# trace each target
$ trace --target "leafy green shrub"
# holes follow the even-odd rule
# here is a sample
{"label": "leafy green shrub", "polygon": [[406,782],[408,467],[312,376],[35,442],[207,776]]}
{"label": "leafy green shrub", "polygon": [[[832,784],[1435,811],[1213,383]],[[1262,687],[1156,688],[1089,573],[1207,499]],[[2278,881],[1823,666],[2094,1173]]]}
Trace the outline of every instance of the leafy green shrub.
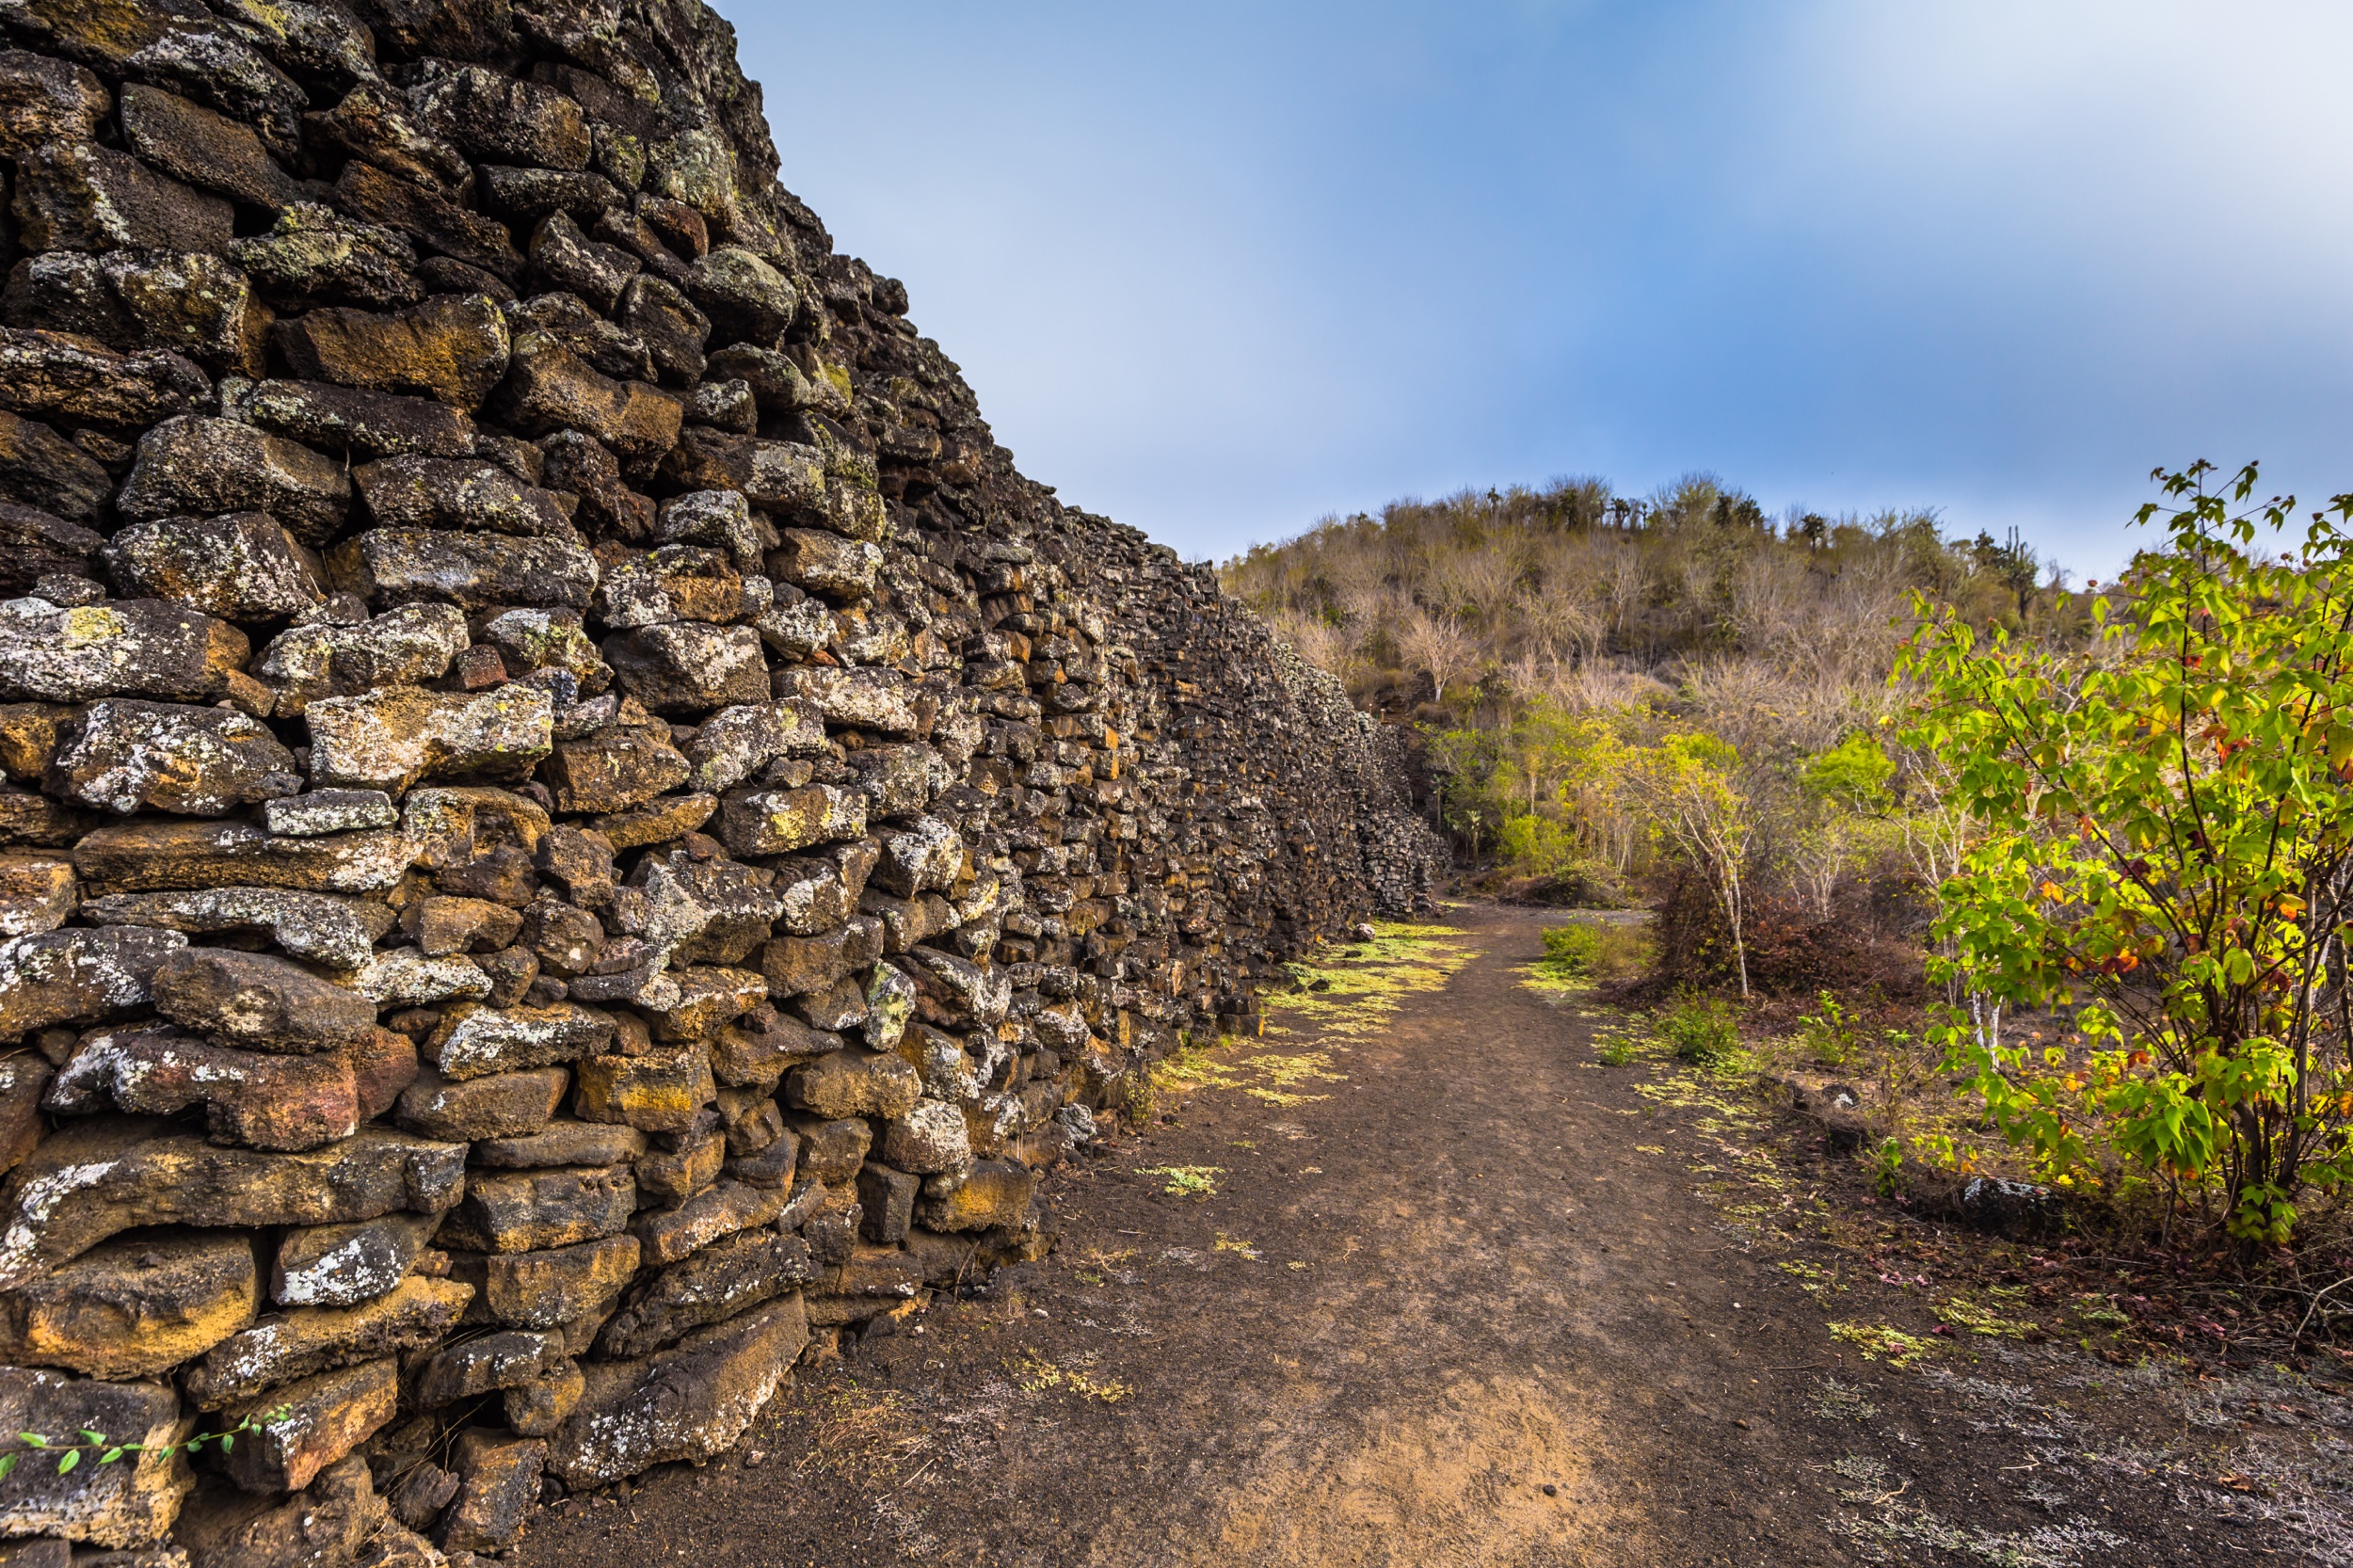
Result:
{"label": "leafy green shrub", "polygon": [[1859,1042],[1860,1032],[1853,1016],[1843,1008],[1833,993],[1826,989],[1818,992],[1819,1013],[1801,1016],[1800,1042],[1811,1060],[1818,1065],[1835,1067],[1845,1064]]}
{"label": "leafy green shrub", "polygon": [[[1942,885],[1931,975],[1952,997],[1931,1032],[2005,1138],[2032,1151],[2054,1182],[2105,1182],[2111,1159],[2198,1199],[2219,1199],[2230,1232],[2252,1248],[2287,1242],[2308,1192],[2337,1198],[2353,1187],[2353,1052],[2342,1021],[2353,1004],[2343,957],[2353,922],[2353,495],[2335,496],[2297,540],[2291,499],[2243,511],[2257,488],[2253,465],[2218,490],[2204,462],[2162,480],[2179,510],[2144,506],[2141,520],[2164,520],[2168,541],[2135,556],[2124,595],[2095,600],[2096,656],[1977,634],[1949,613],[1925,624],[1899,666],[1923,694],[1907,741],[1933,750],[1953,771],[1952,799],[1973,819],[1967,854]],[[2048,1008],[2073,1008],[2076,1051],[2002,1022]]]}
{"label": "leafy green shrub", "polygon": [[1640,928],[1625,925],[1579,922],[1544,929],[1543,936],[1546,952],[1541,967],[1552,977],[1568,980],[1614,981],[1629,979],[1644,971],[1649,960],[1649,939]]}
{"label": "leafy green shrub", "polygon": [[1677,1060],[1709,1068],[1725,1063],[1739,1050],[1737,1018],[1732,1008],[1721,1000],[1685,996],[1656,1019],[1658,1032],[1668,1041]]}

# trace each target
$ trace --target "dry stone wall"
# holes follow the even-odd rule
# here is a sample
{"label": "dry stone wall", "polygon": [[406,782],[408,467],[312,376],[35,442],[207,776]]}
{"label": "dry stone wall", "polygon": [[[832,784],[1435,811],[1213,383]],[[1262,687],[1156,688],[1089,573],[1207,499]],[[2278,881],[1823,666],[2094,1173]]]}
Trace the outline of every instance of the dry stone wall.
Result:
{"label": "dry stone wall", "polygon": [[1441,852],[1408,811],[1382,735],[1195,566],[1018,475],[952,363],[908,323],[905,290],[846,256],[790,193],[726,24],[690,0],[0,0],[0,139],[10,214],[0,312],[0,1560],[11,1564],[429,1564],[506,1545],[538,1499],[728,1446],[811,1342],[1042,1250],[1036,1187],[1182,1030],[1249,1027],[1255,986],[1318,935],[1422,900]]}

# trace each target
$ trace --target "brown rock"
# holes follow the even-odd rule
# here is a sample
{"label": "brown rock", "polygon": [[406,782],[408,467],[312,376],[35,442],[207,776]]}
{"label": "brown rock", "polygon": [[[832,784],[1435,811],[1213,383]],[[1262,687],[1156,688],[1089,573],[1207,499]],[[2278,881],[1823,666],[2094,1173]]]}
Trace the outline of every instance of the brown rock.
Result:
{"label": "brown rock", "polygon": [[328,696],[362,695],[378,687],[418,685],[440,678],[468,641],[465,616],[452,604],[407,604],[355,626],[311,625],[293,628],[274,638],[254,666],[256,673],[279,686],[278,717],[301,717],[310,701]]}
{"label": "brown rock", "polygon": [[630,811],[599,816],[593,820],[591,827],[618,852],[671,841],[701,827],[718,808],[717,797],[704,793],[661,797],[641,808]]}
{"label": "brown rock", "polygon": [[80,714],[76,708],[53,704],[27,703],[0,706],[0,769],[15,779],[39,783]]}
{"label": "brown rock", "polygon": [[792,1069],[784,1080],[786,1102],[822,1117],[836,1119],[856,1116],[891,1117],[904,1115],[920,1096],[920,1081],[914,1067],[898,1055],[855,1048],[832,1053]]}
{"label": "brown rock", "polygon": [[567,95],[535,82],[514,79],[478,66],[447,66],[436,60],[432,72],[410,93],[411,107],[427,127],[469,152],[495,161],[560,169],[582,169],[587,166],[590,149],[589,128],[578,104]]}
{"label": "brown rock", "polygon": [[152,984],[156,1010],[177,1024],[252,1049],[300,1055],[359,1045],[375,1025],[376,1009],[364,998],[317,978],[285,959],[231,950],[184,948],[168,955],[154,973]]}
{"label": "brown rock", "polygon": [[330,572],[339,587],[375,602],[392,603],[440,600],[470,609],[513,603],[586,608],[599,578],[595,559],[584,551],[559,539],[529,539],[446,531],[376,529],[363,534],[337,548],[329,556]]}
{"label": "brown rock", "polygon": [[696,1328],[728,1319],[749,1307],[813,1282],[818,1274],[806,1243],[799,1237],[753,1232],[724,1239],[663,1270],[632,1289],[623,1306],[605,1325],[599,1342],[602,1354],[618,1359],[647,1355]]}
{"label": "brown rock", "polygon": [[713,1072],[718,1080],[732,1085],[763,1085],[773,1090],[790,1069],[843,1048],[841,1036],[814,1030],[771,1010],[721,1029],[710,1051]]}
{"label": "brown rock", "polygon": [[111,1107],[138,1114],[169,1115],[194,1105],[205,1106],[207,1131],[217,1142],[285,1153],[316,1148],[350,1135],[363,1119],[351,1058],[343,1051],[293,1057],[219,1047],[152,1023],[86,1035],[47,1092],[45,1105],[59,1113],[83,1114]]}
{"label": "brown rock", "polygon": [[599,1485],[664,1462],[704,1459],[725,1450],[740,1437],[767,1402],[808,1339],[806,1316],[796,1296],[688,1335],[678,1346],[643,1360],[608,1363],[583,1368],[588,1384],[580,1404],[550,1443],[549,1467],[573,1490]]}
{"label": "brown rock", "polygon": [[920,1187],[920,1176],[889,1166],[870,1161],[861,1168],[856,1178],[856,1190],[863,1213],[860,1233],[868,1242],[893,1247],[905,1239],[911,1223],[913,1208]]}
{"label": "brown rock", "polygon": [[[308,1488],[274,1507],[262,1499],[234,1492],[216,1490],[193,1497],[172,1531],[173,1543],[186,1552],[187,1568],[319,1568],[358,1561],[363,1549],[375,1546],[395,1550],[399,1528],[385,1520],[385,1503],[375,1496],[366,1459],[353,1453],[322,1471]],[[424,1559],[401,1562],[401,1568],[425,1568]],[[392,1568],[393,1559],[371,1559],[377,1568]],[[120,1563],[118,1568],[151,1568],[150,1563]],[[160,1557],[152,1568],[165,1568]]]}
{"label": "brown rock", "polygon": [[184,947],[185,938],[175,933],[132,928],[63,929],[0,941],[0,1038],[11,1038],[58,1024],[91,1021],[122,1015],[151,1002],[152,979],[169,957]]}
{"label": "brown rock", "polygon": [[98,521],[114,488],[110,474],[95,461],[47,426],[0,411],[0,499],[46,511],[81,524]]}
{"label": "brown rock", "polygon": [[124,516],[143,520],[185,512],[208,514],[251,510],[268,512],[306,544],[322,544],[339,528],[349,507],[350,487],[340,463],[299,444],[233,421],[189,416],[166,421],[140,438],[137,461],[117,502]]}
{"label": "brown rock", "polygon": [[210,394],[210,381],[195,364],[167,349],[120,356],[92,341],[70,334],[0,328],[0,406],[32,418],[56,418],[114,427],[142,428],[196,408]]}
{"label": "brown rock", "polygon": [[635,1206],[635,1187],[630,1170],[618,1167],[559,1167],[473,1175],[463,1201],[442,1228],[443,1242],[484,1253],[511,1254],[556,1248],[616,1235],[625,1229]]}
{"label": "brown rock", "polygon": [[715,342],[763,344],[771,343],[790,326],[797,309],[797,296],[791,280],[752,252],[737,247],[722,246],[696,259],[690,267],[684,286],[687,296],[709,315]]}
{"label": "brown rock", "polygon": [[475,460],[410,456],[389,458],[360,467],[352,475],[376,523],[390,528],[484,530],[518,536],[553,537],[570,541],[576,537],[557,493],[522,484],[502,467]]}
{"label": "brown rock", "polygon": [[800,1115],[790,1119],[790,1128],[799,1139],[800,1156],[797,1173],[802,1179],[838,1187],[852,1182],[864,1162],[872,1145],[872,1126],[861,1117],[849,1117],[830,1122]]}
{"label": "brown rock", "polygon": [[526,435],[542,436],[560,429],[576,429],[593,437],[626,461],[657,459],[677,442],[683,416],[678,400],[643,383],[616,381],[599,373],[546,331],[525,331],[515,340],[506,381],[500,387],[495,407],[500,415]]}
{"label": "brown rock", "polygon": [[306,129],[317,139],[341,148],[380,169],[438,194],[453,197],[462,191],[472,170],[461,150],[434,136],[397,94],[379,84],[363,80],[347,93],[333,111],[305,117]]}
{"label": "brown rock", "polygon": [[333,192],[335,206],[362,223],[413,236],[431,249],[501,279],[512,279],[524,263],[504,225],[470,211],[424,187],[383,172],[365,161],[354,160],[345,165]]}
{"label": "brown rock", "polygon": [[258,373],[269,313],[242,272],[220,258],[201,252],[111,251],[102,255],[55,250],[24,260],[11,271],[0,305],[8,325],[78,334],[118,349],[169,349],[184,353],[216,373]]}
{"label": "brown rock", "polygon": [[346,1141],[304,1154],[272,1154],[216,1147],[189,1133],[160,1132],[152,1118],[93,1117],[60,1128],[41,1143],[0,1189],[0,1288],[13,1288],[128,1228],[168,1224],[268,1226],[357,1221],[400,1210],[433,1213],[455,1202],[464,1175],[462,1145],[433,1144],[380,1128],[364,1128]]}
{"label": "brown rock", "polygon": [[510,1429],[522,1436],[542,1437],[552,1434],[573,1411],[584,1392],[584,1380],[576,1363],[568,1359],[545,1378],[505,1391],[501,1404]]}
{"label": "brown rock", "polygon": [[701,1135],[691,1130],[673,1135],[674,1149],[651,1150],[638,1156],[633,1167],[642,1202],[673,1208],[715,1183],[727,1158],[726,1138],[715,1130]]}
{"label": "brown rock", "polygon": [[[19,1464],[0,1483],[0,1530],[10,1536],[41,1535],[100,1547],[138,1548],[163,1543],[194,1480],[184,1456],[107,1465],[86,1464],[61,1475],[55,1464]],[[54,1371],[0,1367],[0,1422],[11,1432],[33,1431],[56,1443],[73,1442],[81,1430],[100,1431],[112,1439],[159,1449],[178,1443],[189,1432],[176,1394],[163,1383],[87,1381]]]}
{"label": "brown rock", "polygon": [[282,209],[302,198],[302,187],[275,163],[250,128],[156,88],[126,84],[120,97],[119,116],[126,140],[143,161],[184,182],[251,205]]}
{"label": "brown rock", "polygon": [[233,210],[229,202],[156,173],[130,155],[87,142],[57,142],[32,148],[17,155],[18,180],[13,210],[24,244],[30,249],[219,251],[232,236]]}
{"label": "brown rock", "polygon": [[813,783],[795,790],[733,791],[722,798],[717,836],[732,854],[751,857],[783,856],[814,845],[861,838],[866,831],[868,800],[864,792]]}
{"label": "brown rock", "polygon": [[630,280],[620,296],[617,324],[648,344],[664,382],[674,386],[691,386],[702,378],[707,365],[703,348],[712,329],[710,320],[673,284],[658,277],[641,275]]}
{"label": "brown rock", "polygon": [[183,1384],[189,1400],[200,1409],[215,1410],[254,1400],[288,1382],[434,1344],[456,1327],[474,1293],[472,1287],[456,1281],[410,1276],[378,1297],[350,1307],[302,1307],[270,1317],[222,1340],[183,1375]]}
{"label": "brown rock", "polygon": [[435,1216],[393,1214],[369,1220],[290,1230],[280,1242],[271,1276],[270,1298],[282,1307],[349,1306],[385,1295],[408,1275],[439,1222]]}
{"label": "brown rock", "polygon": [[778,517],[822,511],[825,504],[824,456],[817,448],[800,443],[762,440],[703,426],[689,426],[661,463],[660,473],[682,490],[740,490],[754,504]]}
{"label": "brown rock", "polygon": [[483,900],[429,896],[410,904],[402,914],[401,928],[416,939],[420,951],[431,956],[503,948],[512,942],[522,925],[522,917],[511,909]]}
{"label": "brown rock", "polygon": [[674,1263],[718,1239],[774,1223],[786,1206],[786,1194],[782,1190],[725,1181],[671,1210],[649,1210],[637,1216],[630,1229],[640,1240],[643,1262],[652,1265]]}
{"label": "brown rock", "polygon": [[443,457],[463,457],[472,452],[476,431],[469,415],[436,399],[366,391],[317,381],[264,379],[223,393],[224,414],[316,447],[363,460],[410,455]]}
{"label": "brown rock", "polygon": [[304,709],[312,742],[311,767],[314,785],[372,788],[402,792],[425,777],[456,774],[520,774],[550,752],[553,709],[547,692],[536,686],[511,682],[482,694],[431,692],[412,687],[390,687],[353,696],[312,699]]}
{"label": "brown rock", "polygon": [[473,1165],[493,1169],[523,1169],[568,1165],[631,1164],[644,1154],[648,1145],[646,1135],[633,1128],[618,1125],[558,1121],[528,1136],[481,1141],[474,1145],[471,1158]]}
{"label": "brown rock", "polygon": [[457,1080],[564,1064],[602,1048],[613,1040],[615,1023],[609,1015],[565,1001],[543,1007],[491,1008],[462,1004],[450,1008],[424,1045],[424,1053],[446,1079]]}
{"label": "brown rock", "polygon": [[321,586],[286,529],[263,511],[250,511],[205,520],[179,516],[135,522],[118,532],[106,550],[107,569],[122,593],[135,598],[177,600],[225,619],[274,619],[299,613],[324,598]]}
{"label": "brown rock", "polygon": [[860,916],[822,936],[780,937],[761,949],[760,967],[772,997],[790,997],[824,989],[856,971],[868,969],[883,956],[882,922],[870,916]]}
{"label": "brown rock", "polygon": [[236,627],[192,609],[157,600],[120,600],[68,609],[29,598],[0,602],[0,696],[71,702],[115,695],[194,701],[216,696],[245,661],[250,646]]}
{"label": "brown rock", "polygon": [[425,1365],[415,1385],[414,1397],[419,1406],[436,1408],[468,1398],[539,1381],[564,1362],[561,1340],[531,1330],[507,1330],[480,1336],[440,1349]]}
{"label": "brown rock", "polygon": [[0,593],[13,598],[27,592],[40,578],[54,574],[89,576],[93,560],[105,542],[101,536],[30,506],[0,503]]}
{"label": "brown rock", "polygon": [[723,1024],[750,1011],[765,1000],[765,983],[754,972],[716,966],[696,966],[671,971],[678,989],[675,998],[658,1006],[642,997],[639,1007],[650,1016],[658,1040],[703,1041],[714,1034]]}
{"label": "brown rock", "polygon": [[44,143],[94,140],[97,128],[113,104],[104,84],[92,72],[68,61],[24,51],[9,50],[0,54],[0,155],[13,156]]}
{"label": "brown rock", "polygon": [[125,1380],[157,1375],[211,1349],[252,1322],[258,1303],[257,1274],[251,1240],[242,1234],[168,1232],[106,1243],[0,1298],[0,1353],[11,1364],[59,1367],[99,1378]]}
{"label": "brown rock", "polygon": [[29,792],[0,786],[0,842],[52,847],[69,844],[88,828],[91,819],[53,800]]}
{"label": "brown rock", "polygon": [[301,1490],[322,1470],[353,1450],[392,1418],[398,1407],[398,1368],[395,1360],[385,1359],[324,1373],[273,1389],[248,1408],[231,1413],[252,1423],[226,1459],[225,1469],[235,1484],[250,1492],[272,1493]]}
{"label": "brown rock", "polygon": [[393,886],[416,859],[413,840],[398,829],[313,837],[275,837],[244,822],[197,823],[136,822],[95,830],[77,841],[72,856],[88,892],[93,895],[162,889],[203,888],[226,884],[321,892],[364,892]]}
{"label": "brown rock", "polygon": [[80,904],[79,888],[70,858],[61,854],[35,851],[0,852],[0,938],[34,935],[56,930]]}
{"label": "brown rock", "polygon": [[621,248],[588,238],[566,213],[554,212],[538,221],[527,250],[536,275],[549,288],[572,292],[609,316],[618,309],[624,289],[644,266],[638,257]]}
{"label": "brown rock", "polygon": [[681,621],[729,622],[743,618],[745,604],[744,578],[719,551],[676,543],[644,553],[607,552],[594,609],[609,628],[625,629]]}
{"label": "brown rock", "polygon": [[618,1234],[550,1249],[489,1256],[485,1261],[484,1299],[493,1321],[521,1327],[551,1328],[572,1321],[614,1298],[637,1272],[640,1259],[639,1242],[632,1235]]}
{"label": "brown rock", "polygon": [[686,781],[690,764],[670,742],[667,727],[612,725],[584,739],[558,743],[540,772],[554,791],[558,811],[616,813],[642,804]]}
{"label": "brown rock", "polygon": [[418,263],[414,248],[401,232],[371,223],[354,221],[321,204],[297,203],[280,214],[268,234],[231,241],[226,253],[279,306],[295,311],[330,302],[381,309],[415,303],[425,292],[414,276]]}
{"label": "brown rock", "polygon": [[47,782],[50,792],[84,806],[126,815],[146,808],[188,815],[216,816],[297,790],[301,783],[291,754],[264,725],[224,709],[111,699],[92,704],[76,731],[52,762]]}
{"label": "brown rock", "polygon": [[680,623],[642,627],[606,640],[601,650],[623,688],[653,712],[691,714],[733,705],[765,700],[770,680],[758,633],[748,627]]}
{"label": "brown rock", "polygon": [[1025,1219],[1039,1178],[1038,1174],[1013,1160],[983,1160],[962,1176],[934,1176],[927,1181],[914,1211],[918,1223],[935,1231],[960,1233],[1019,1225]]}
{"label": "brown rock", "polygon": [[438,1539],[444,1551],[488,1553],[508,1547],[520,1538],[537,1503],[547,1445],[535,1439],[485,1444],[476,1453],[457,1495],[440,1527]]}
{"label": "brown rock", "polygon": [[568,1072],[560,1066],[454,1081],[434,1073],[424,1074],[401,1096],[396,1118],[400,1126],[424,1136],[454,1142],[522,1137],[536,1131],[550,1121],[568,1084]]}
{"label": "brown rock", "polygon": [[296,376],[374,392],[423,394],[469,410],[477,408],[507,370],[510,349],[504,318],[494,302],[482,296],[438,296],[415,307],[381,315],[346,309],[315,310],[299,318],[279,322],[272,329],[272,343]]}
{"label": "brown rock", "polygon": [[578,1080],[573,1112],[583,1121],[624,1124],[650,1132],[688,1128],[716,1093],[706,1050],[691,1045],[638,1055],[590,1055],[577,1063]]}

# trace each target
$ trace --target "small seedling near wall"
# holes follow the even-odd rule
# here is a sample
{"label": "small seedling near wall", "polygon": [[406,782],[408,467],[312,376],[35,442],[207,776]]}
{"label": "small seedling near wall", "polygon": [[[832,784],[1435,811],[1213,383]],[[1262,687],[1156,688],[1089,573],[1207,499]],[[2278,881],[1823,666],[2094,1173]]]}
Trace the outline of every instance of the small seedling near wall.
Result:
{"label": "small seedling near wall", "polygon": [[291,1416],[292,1405],[282,1405],[256,1416],[248,1415],[227,1430],[196,1434],[178,1443],[150,1446],[136,1442],[117,1442],[94,1430],[83,1429],[77,1432],[79,1442],[57,1441],[29,1430],[15,1434],[22,1448],[0,1452],[0,1480],[8,1477],[27,1452],[56,1457],[56,1473],[65,1476],[78,1467],[87,1453],[96,1456],[93,1463],[102,1465],[117,1464],[131,1455],[135,1464],[147,1456],[168,1460],[178,1452],[193,1454],[213,1444],[225,1453],[232,1450],[235,1437]]}

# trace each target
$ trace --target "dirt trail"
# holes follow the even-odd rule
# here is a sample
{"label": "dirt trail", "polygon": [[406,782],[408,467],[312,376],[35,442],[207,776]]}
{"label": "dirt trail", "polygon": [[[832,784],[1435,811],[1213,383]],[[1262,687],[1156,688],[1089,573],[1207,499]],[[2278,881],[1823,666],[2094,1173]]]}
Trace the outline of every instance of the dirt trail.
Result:
{"label": "dirt trail", "polygon": [[[1417,1565],[2210,1562],[2286,1546],[2277,1530],[2233,1530],[2168,1502],[2182,1477],[2147,1464],[2169,1432],[2101,1416],[2097,1377],[2051,1392],[2067,1368],[2022,1347],[1967,1347],[1935,1376],[1896,1369],[1832,1338],[1823,1307],[1773,1261],[1786,1256],[1703,1197],[1665,1144],[1695,1147],[1690,1117],[1635,1091],[1640,1073],[1596,1066],[1590,1020],[1521,986],[1518,969],[1540,952],[1539,922],[1521,914],[1474,910],[1462,917],[1467,961],[1441,990],[1409,996],[1380,1031],[1285,1041],[1290,1065],[1249,1080],[1275,1097],[1206,1086],[1159,1104],[1174,1121],[1090,1160],[1053,1184],[1064,1239],[1053,1257],[803,1372],[741,1452],[705,1468],[652,1475],[623,1498],[575,1499],[543,1516],[510,1561],[552,1568],[632,1568],[681,1558],[708,1568],[873,1563]],[[855,1497],[804,1483],[819,1468],[860,1482]],[[1208,1179],[1209,1196],[1168,1192]]]}

